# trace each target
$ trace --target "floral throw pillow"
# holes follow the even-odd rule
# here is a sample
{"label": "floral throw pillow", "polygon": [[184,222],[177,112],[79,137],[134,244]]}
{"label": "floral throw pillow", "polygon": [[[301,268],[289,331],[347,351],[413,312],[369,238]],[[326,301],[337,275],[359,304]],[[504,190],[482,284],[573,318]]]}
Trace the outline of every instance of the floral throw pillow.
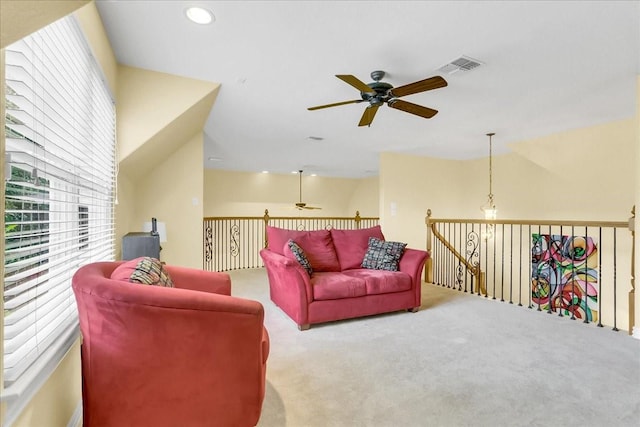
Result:
{"label": "floral throw pillow", "polygon": [[311,264],[308,259],[303,249],[293,240],[289,239],[287,243],[288,246],[295,258],[311,277],[313,270]]}
{"label": "floral throw pillow", "polygon": [[381,270],[398,271],[398,265],[401,257],[407,244],[399,242],[385,241],[374,237],[370,237],[368,243],[368,247],[361,265],[363,268]]}

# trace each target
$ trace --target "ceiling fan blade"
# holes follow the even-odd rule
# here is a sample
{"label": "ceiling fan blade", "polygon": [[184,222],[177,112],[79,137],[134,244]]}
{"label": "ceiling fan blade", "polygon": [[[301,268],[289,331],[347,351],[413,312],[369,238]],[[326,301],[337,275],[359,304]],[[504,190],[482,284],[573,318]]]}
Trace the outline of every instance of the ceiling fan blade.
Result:
{"label": "ceiling fan blade", "polygon": [[400,110],[416,115],[426,118],[430,118],[436,115],[438,111],[433,109],[415,104],[401,100],[393,99],[388,101],[388,106],[392,108]]}
{"label": "ceiling fan blade", "polygon": [[378,105],[370,105],[365,109],[358,126],[369,126],[372,122],[379,107]]}
{"label": "ceiling fan blade", "polygon": [[358,100],[353,100],[340,102],[336,103],[318,106],[310,107],[307,109],[311,111],[325,108],[343,105],[362,102],[364,101],[361,99],[356,99]]}
{"label": "ceiling fan blade", "polygon": [[439,76],[436,76],[405,85],[394,88],[389,91],[389,95],[393,97],[401,97],[430,90],[446,87],[448,84],[445,79]]}
{"label": "ceiling fan blade", "polygon": [[361,92],[370,93],[375,93],[375,91],[366,84],[354,76],[352,75],[337,75],[335,76],[357,89]]}

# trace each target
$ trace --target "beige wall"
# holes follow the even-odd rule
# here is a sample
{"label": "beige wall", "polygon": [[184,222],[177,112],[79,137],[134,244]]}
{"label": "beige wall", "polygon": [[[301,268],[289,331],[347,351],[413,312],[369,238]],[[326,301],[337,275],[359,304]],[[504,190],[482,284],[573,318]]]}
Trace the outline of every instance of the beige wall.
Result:
{"label": "beige wall", "polygon": [[81,364],[80,353],[80,341],[78,340],[71,348],[66,356],[60,363],[47,381],[38,391],[28,406],[22,412],[12,427],[48,427],[67,426],[76,408],[81,403],[81,389],[80,368]]}
{"label": "beige wall", "polygon": [[135,186],[135,213],[131,231],[141,231],[143,222],[149,222],[153,216],[160,222],[164,222],[167,230],[167,242],[162,243],[161,260],[169,264],[198,268],[202,268],[203,258],[202,228],[204,183],[203,174],[203,135],[200,131],[170,156],[137,182]]}
{"label": "beige wall", "polygon": [[[547,219],[626,220],[634,203],[636,164],[637,127],[634,118],[567,132],[512,145],[512,153],[493,157],[493,190],[499,218],[522,219]],[[488,160],[453,161],[385,153],[381,155],[380,195],[382,223],[386,234],[413,244],[424,244],[424,234],[416,235],[414,227],[424,225],[426,210],[431,209],[435,218],[482,218],[480,207],[486,202],[488,191]],[[391,203],[396,203],[396,216],[391,215]]]}
{"label": "beige wall", "polygon": [[270,216],[329,216],[348,217],[355,216],[356,210],[360,211],[361,216],[378,216],[378,192],[377,177],[362,179],[330,178],[318,176],[302,175],[302,200],[309,205],[322,207],[322,210],[311,210],[301,211],[294,208],[294,204],[299,201],[299,174],[267,174],[205,169],[204,216],[262,216],[267,208]]}
{"label": "beige wall", "polygon": [[132,231],[141,231],[142,224],[135,223],[136,213],[136,185],[123,171],[119,171],[117,175],[117,194],[115,210],[115,259],[122,259],[122,241],[121,237]]}

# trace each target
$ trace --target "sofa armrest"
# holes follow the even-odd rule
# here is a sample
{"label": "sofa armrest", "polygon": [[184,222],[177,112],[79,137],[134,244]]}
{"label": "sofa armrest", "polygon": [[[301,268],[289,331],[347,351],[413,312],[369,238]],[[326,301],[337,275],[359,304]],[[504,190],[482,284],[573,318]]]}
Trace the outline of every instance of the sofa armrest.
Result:
{"label": "sofa armrest", "polygon": [[410,275],[415,286],[416,284],[421,282],[422,271],[425,263],[429,255],[427,251],[409,248],[406,248],[399,262],[399,270]]}
{"label": "sofa armrest", "polygon": [[298,262],[276,253],[267,249],[263,249],[259,252],[265,265],[269,281],[271,299],[282,309],[286,312],[300,325],[308,323],[308,304],[312,302],[313,297],[312,288],[309,275],[307,273]]}
{"label": "sofa armrest", "polygon": [[267,249],[262,249],[260,253],[268,273],[270,281],[273,274],[273,279],[287,287],[290,292],[295,292],[307,303],[311,302],[313,296],[310,278],[306,271],[296,260],[291,259]]}
{"label": "sofa armrest", "polygon": [[171,265],[164,265],[176,288],[186,289],[212,293],[231,296],[231,281],[230,277],[227,273],[206,271],[197,269]]}

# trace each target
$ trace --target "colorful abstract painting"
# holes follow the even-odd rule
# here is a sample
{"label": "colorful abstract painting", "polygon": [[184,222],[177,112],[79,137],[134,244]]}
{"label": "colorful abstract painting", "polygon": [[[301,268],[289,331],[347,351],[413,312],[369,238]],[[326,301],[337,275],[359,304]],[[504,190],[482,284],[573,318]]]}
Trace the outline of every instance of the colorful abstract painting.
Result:
{"label": "colorful abstract painting", "polygon": [[567,315],[573,314],[576,318],[597,321],[598,317],[598,261],[597,248],[591,237],[532,234],[532,298],[534,306],[544,310],[549,310]]}

